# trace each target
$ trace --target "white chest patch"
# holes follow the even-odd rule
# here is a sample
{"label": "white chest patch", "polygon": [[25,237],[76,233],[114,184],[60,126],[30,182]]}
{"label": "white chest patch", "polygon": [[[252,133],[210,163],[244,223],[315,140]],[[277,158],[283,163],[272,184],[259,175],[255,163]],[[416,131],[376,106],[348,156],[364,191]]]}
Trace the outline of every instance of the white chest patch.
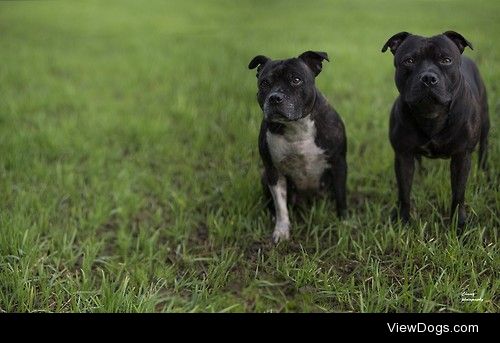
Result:
{"label": "white chest patch", "polygon": [[276,168],[283,174],[292,179],[299,190],[317,190],[320,186],[320,180],[325,170],[330,167],[326,159],[325,151],[315,144],[316,129],[313,119],[312,121],[309,116],[297,121],[287,123],[284,134],[274,134],[268,131],[266,137],[271,157]]}

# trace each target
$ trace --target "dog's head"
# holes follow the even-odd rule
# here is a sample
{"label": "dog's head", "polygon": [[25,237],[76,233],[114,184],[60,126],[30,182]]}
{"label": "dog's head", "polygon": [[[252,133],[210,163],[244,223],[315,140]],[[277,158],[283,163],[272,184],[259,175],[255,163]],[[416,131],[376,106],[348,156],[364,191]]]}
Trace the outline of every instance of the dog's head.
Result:
{"label": "dog's head", "polygon": [[403,101],[423,115],[433,117],[443,108],[449,105],[453,97],[453,93],[461,77],[460,67],[461,61],[461,55],[467,45],[472,49],[471,43],[458,33],[451,31],[428,38],[415,35],[405,32],[398,33],[389,39],[382,48],[383,53],[389,48],[394,56],[394,64],[396,68],[395,82]]}
{"label": "dog's head", "polygon": [[258,89],[257,98],[260,106],[263,111],[265,120],[276,122],[283,122],[294,121],[308,115],[311,111],[315,101],[316,96],[315,77],[322,71],[322,60],[328,60],[327,54],[323,52],[306,51],[298,57],[282,60],[272,60],[267,57],[261,55],[254,57],[248,65],[249,69],[257,68]]}

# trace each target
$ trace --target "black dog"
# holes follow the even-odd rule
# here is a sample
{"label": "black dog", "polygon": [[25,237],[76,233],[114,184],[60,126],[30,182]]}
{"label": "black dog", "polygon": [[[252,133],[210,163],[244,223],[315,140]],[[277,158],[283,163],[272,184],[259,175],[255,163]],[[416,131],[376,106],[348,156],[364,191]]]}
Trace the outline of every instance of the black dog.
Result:
{"label": "black dog", "polygon": [[248,66],[251,70],[257,67],[258,89],[257,98],[264,115],[259,136],[259,150],[264,166],[262,181],[265,193],[269,200],[270,208],[275,214],[276,221],[273,237],[274,242],[289,239],[290,224],[287,206],[287,201],[298,195],[324,193],[330,189],[336,201],[338,215],[342,216],[346,210],[346,179],[347,175],[345,130],[342,120],[315,86],[315,78],[322,69],[322,60],[328,60],[327,53],[308,51],[295,58],[273,61],[262,55],[254,57]]}
{"label": "black dog", "polygon": [[404,32],[399,33],[390,38],[382,48],[383,53],[389,48],[394,55],[394,64],[396,68],[395,83],[400,94],[393,106],[390,118],[390,140],[395,152],[395,170],[399,194],[398,196],[399,216],[406,223],[410,216],[410,194],[414,169],[414,161],[422,155],[431,158],[450,158],[452,198],[451,205],[451,217],[458,210],[458,228],[464,227],[466,219],[464,201],[466,185],[471,163],[471,154],[479,141],[479,167],[486,170],[489,123],[486,90],[477,68],[473,61],[461,55],[466,46],[473,47],[461,34],[451,31],[439,35],[427,38]]}

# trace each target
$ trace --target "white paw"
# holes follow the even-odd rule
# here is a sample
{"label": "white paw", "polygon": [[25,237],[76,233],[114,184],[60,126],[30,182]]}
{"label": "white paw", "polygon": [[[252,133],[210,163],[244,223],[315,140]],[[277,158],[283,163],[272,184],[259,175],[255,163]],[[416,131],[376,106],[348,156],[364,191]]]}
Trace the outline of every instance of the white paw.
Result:
{"label": "white paw", "polygon": [[287,224],[277,224],[274,230],[273,235],[273,241],[274,243],[278,243],[281,241],[285,241],[290,239],[290,234],[289,225]]}

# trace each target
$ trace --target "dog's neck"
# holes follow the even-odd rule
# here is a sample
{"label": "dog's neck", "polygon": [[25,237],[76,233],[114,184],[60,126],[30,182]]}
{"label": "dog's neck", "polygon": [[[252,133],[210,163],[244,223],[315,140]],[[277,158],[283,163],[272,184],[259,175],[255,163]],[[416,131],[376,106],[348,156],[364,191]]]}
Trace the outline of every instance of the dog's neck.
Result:
{"label": "dog's neck", "polygon": [[299,136],[310,130],[313,122],[311,113],[310,113],[297,120],[285,122],[268,122],[269,130],[273,133],[281,134],[285,134],[290,137]]}
{"label": "dog's neck", "polygon": [[311,131],[313,125],[313,121],[311,117],[310,113],[295,121],[288,122],[284,124],[285,126],[285,131],[288,135],[293,136],[301,136]]}
{"label": "dog's neck", "polygon": [[426,109],[413,107],[405,103],[406,110],[411,116],[415,124],[421,132],[430,138],[442,132],[447,125],[450,111],[449,106],[438,106],[431,108]]}

